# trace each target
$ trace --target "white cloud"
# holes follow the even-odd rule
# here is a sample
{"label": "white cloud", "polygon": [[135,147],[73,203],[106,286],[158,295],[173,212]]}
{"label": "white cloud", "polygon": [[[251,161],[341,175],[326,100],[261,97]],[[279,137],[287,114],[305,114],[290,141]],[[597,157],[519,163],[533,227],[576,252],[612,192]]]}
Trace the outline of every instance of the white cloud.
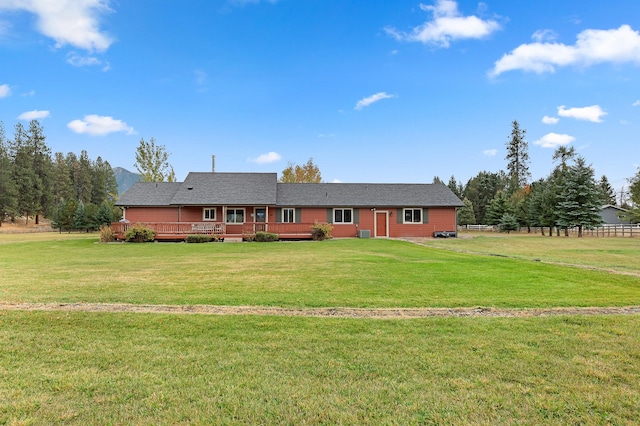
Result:
{"label": "white cloud", "polygon": [[31,111],[25,112],[18,116],[18,119],[23,120],[28,120],[26,121],[41,119],[46,118],[50,116],[50,111],[46,110],[35,110]]}
{"label": "white cloud", "polygon": [[9,85],[7,84],[3,84],[1,85],[0,86],[0,98],[2,98],[7,97],[11,95],[11,89]]}
{"label": "white cloud", "polygon": [[640,106],[640,100],[637,100],[631,105],[635,107],[637,106]]}
{"label": "white cloud", "polygon": [[497,155],[497,149],[486,149],[488,150],[484,150],[483,153],[486,156],[493,156]]}
{"label": "white cloud", "polygon": [[573,136],[566,134],[548,133],[538,140],[533,143],[540,146],[543,148],[555,148],[559,146],[567,145],[575,140]]}
{"label": "white cloud", "polygon": [[500,24],[493,20],[484,20],[476,16],[462,16],[458,10],[457,2],[453,0],[436,0],[435,6],[421,4],[420,7],[424,11],[433,13],[433,19],[427,21],[423,24],[416,27],[409,33],[401,32],[391,27],[386,27],[385,31],[390,35],[401,41],[418,42],[426,44],[432,44],[440,47],[447,48],[453,40],[468,39],[476,39],[483,38],[500,29]]}
{"label": "white cloud", "polygon": [[559,121],[559,119],[560,118],[547,116],[545,115],[542,119],[542,123],[545,124],[557,124]]}
{"label": "white cloud", "polygon": [[37,28],[42,34],[55,40],[57,48],[66,45],[71,45],[84,50],[103,52],[110,46],[113,40],[99,28],[99,19],[102,14],[110,12],[109,4],[110,0],[0,0],[0,10],[19,10],[33,13],[37,18]]}
{"label": "white cloud", "polygon": [[102,71],[107,71],[110,69],[110,65],[108,62],[104,62],[98,58],[94,56],[88,56],[80,55],[74,52],[70,52],[67,56],[67,62],[71,65],[76,67],[93,66],[102,66]]}
{"label": "white cloud", "polygon": [[342,183],[342,182],[341,180],[336,178],[337,179],[333,179],[331,183]]}
{"label": "white cloud", "polygon": [[553,42],[539,42],[528,44],[522,44],[496,62],[489,76],[497,76],[504,72],[515,70],[531,71],[536,73],[555,72],[557,67],[576,65],[584,67],[606,62],[617,63],[633,63],[640,64],[640,34],[628,25],[623,25],[617,29],[605,30],[598,30],[588,29],[578,34],[575,45],[569,45]]}
{"label": "white cloud", "polygon": [[394,98],[397,96],[385,93],[387,92],[380,92],[375,94],[368,97],[362,99],[358,101],[355,107],[356,110],[359,110],[381,100],[390,98]]}
{"label": "white cloud", "polygon": [[196,85],[201,86],[206,84],[208,78],[208,74],[205,72],[201,70],[195,70],[194,72]]}
{"label": "white cloud", "polygon": [[260,164],[266,164],[276,162],[280,160],[281,159],[281,155],[276,152],[271,151],[273,152],[267,152],[269,153],[259,155],[258,157],[253,159],[249,159],[250,162],[254,162]]}
{"label": "white cloud", "polygon": [[578,108],[572,108],[566,109],[564,105],[558,107],[558,115],[564,117],[568,117],[573,118],[578,120],[582,120],[594,122],[598,123],[602,121],[600,118],[608,114],[603,111],[599,105],[594,105],[586,107]]}
{"label": "white cloud", "polygon": [[553,41],[557,38],[557,34],[553,31],[548,29],[543,29],[545,30],[539,30],[535,32],[532,36],[533,39],[537,42]]}
{"label": "white cloud", "polygon": [[74,132],[80,134],[88,134],[94,136],[102,136],[116,132],[124,132],[128,134],[134,134],[135,130],[124,122],[120,120],[116,120],[109,116],[87,115],[81,120],[77,119],[72,121],[67,124],[67,127]]}

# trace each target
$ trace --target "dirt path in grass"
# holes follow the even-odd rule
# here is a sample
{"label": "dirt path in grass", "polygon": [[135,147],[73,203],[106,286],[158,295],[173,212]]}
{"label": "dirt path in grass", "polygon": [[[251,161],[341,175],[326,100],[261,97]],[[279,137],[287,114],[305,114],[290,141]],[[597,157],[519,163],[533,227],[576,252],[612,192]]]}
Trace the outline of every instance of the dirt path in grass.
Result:
{"label": "dirt path in grass", "polygon": [[190,314],[219,315],[297,316],[345,318],[400,319],[435,317],[530,317],[568,315],[640,315],[640,306],[618,307],[569,307],[547,308],[527,308],[523,309],[509,308],[487,308],[483,307],[465,308],[329,308],[295,308],[240,306],[186,305],[147,305],[92,303],[4,303],[0,302],[0,310],[79,312]]}

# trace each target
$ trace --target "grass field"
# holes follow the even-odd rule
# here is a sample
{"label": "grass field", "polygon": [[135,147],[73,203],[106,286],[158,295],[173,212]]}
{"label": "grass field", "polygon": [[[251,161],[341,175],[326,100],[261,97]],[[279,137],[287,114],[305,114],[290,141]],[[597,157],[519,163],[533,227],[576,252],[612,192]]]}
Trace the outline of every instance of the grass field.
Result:
{"label": "grass field", "polygon": [[[232,244],[97,244],[94,238],[70,238],[63,235],[61,240],[39,240],[1,244],[0,267],[4,281],[0,300],[15,302],[109,302],[113,303],[246,305],[296,307],[469,307],[478,306],[501,307],[612,306],[640,305],[639,277],[570,267],[531,260],[462,253],[398,241],[353,239],[311,242]],[[597,251],[597,261],[606,268],[622,255],[634,259],[640,258],[639,240],[632,240],[635,245],[604,247]],[[442,242],[450,248],[474,242],[461,240]],[[630,260],[619,268],[625,272],[635,267]],[[574,262],[593,257],[592,253],[585,251]],[[500,238],[493,240],[502,245],[509,240]],[[514,246],[524,244],[515,238]]]}
{"label": "grass field", "polygon": [[[640,317],[606,315],[517,318],[339,319],[328,318],[0,311],[0,424],[585,424],[637,424],[640,402]],[[534,307],[640,305],[640,277],[610,272],[637,273],[639,267],[624,257],[640,258],[640,239],[554,239],[545,250],[546,239],[531,237],[487,237],[428,241],[425,246],[398,241],[364,240],[259,244],[95,244],[96,236],[55,234],[19,237],[0,234],[0,302],[100,302],[251,305],[300,307],[319,306],[400,307],[459,306]],[[545,262],[590,265],[604,270],[593,270]]]}

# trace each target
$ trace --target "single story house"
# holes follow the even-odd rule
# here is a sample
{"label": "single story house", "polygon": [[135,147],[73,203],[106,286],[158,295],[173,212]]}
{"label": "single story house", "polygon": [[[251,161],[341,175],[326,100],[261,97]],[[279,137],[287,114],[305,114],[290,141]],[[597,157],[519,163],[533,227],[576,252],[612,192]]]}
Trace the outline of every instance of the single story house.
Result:
{"label": "single story house", "polygon": [[599,213],[603,220],[603,224],[608,225],[629,224],[632,223],[628,220],[621,220],[620,215],[629,211],[625,209],[614,205],[603,205]]}
{"label": "single story house", "polygon": [[141,223],[157,231],[156,239],[182,239],[191,234],[206,233],[228,238],[241,238],[259,231],[274,232],[284,239],[311,238],[311,227],[314,223],[333,224],[332,236],[337,237],[430,237],[439,232],[456,233],[456,210],[465,204],[444,184],[311,183],[278,183],[276,173],[191,172],[181,183],[157,182],[138,182],[122,195],[116,204],[123,209],[123,221],[111,225],[121,238],[128,224]]}

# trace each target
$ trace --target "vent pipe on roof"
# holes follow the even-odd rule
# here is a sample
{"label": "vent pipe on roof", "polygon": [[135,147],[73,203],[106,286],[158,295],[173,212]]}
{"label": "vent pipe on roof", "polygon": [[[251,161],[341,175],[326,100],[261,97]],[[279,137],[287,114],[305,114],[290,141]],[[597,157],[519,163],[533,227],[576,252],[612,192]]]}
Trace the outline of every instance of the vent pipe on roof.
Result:
{"label": "vent pipe on roof", "polygon": [[212,172],[215,172],[215,155],[212,155]]}

